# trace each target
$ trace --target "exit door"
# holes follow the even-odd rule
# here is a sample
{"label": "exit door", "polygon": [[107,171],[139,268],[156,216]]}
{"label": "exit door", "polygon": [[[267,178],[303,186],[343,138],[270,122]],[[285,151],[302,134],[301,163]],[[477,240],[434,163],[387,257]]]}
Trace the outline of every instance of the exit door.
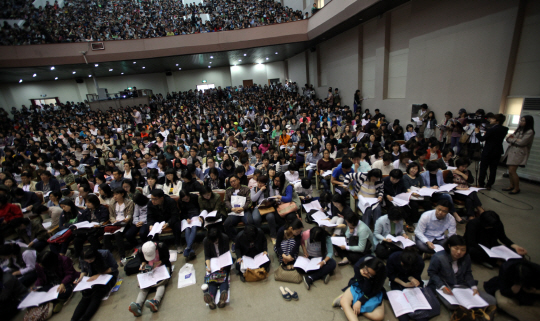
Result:
{"label": "exit door", "polygon": [[243,86],[244,88],[253,86],[253,80],[243,80]]}

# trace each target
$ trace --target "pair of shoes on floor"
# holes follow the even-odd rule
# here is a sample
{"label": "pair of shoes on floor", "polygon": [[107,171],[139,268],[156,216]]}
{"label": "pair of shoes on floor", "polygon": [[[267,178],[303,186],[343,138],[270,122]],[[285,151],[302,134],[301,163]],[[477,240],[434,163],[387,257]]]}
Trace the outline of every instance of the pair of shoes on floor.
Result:
{"label": "pair of shoes on floor", "polygon": [[516,190],[518,191],[512,191],[507,194],[513,195],[521,193],[520,192],[520,190]]}
{"label": "pair of shoes on floor", "polygon": [[297,300],[299,300],[299,297],[297,293],[292,291],[287,287],[283,288],[283,287],[278,288],[280,289],[282,296],[286,301]]}
{"label": "pair of shoes on floor", "polygon": [[216,309],[216,305],[214,299],[214,298],[210,293],[206,292],[205,292],[203,296],[204,302],[208,304],[209,308],[212,310]]}
{"label": "pair of shoes on floor", "polygon": [[[129,307],[128,310],[136,317],[138,317],[142,315],[142,308],[138,303],[134,302],[132,302]],[[153,313],[158,312],[160,303],[159,301],[154,299],[155,300],[146,300],[145,302],[145,306],[150,309]]]}
{"label": "pair of shoes on floor", "polygon": [[344,259],[338,263],[339,266],[343,266],[349,264],[348,258],[347,260],[346,258]]}

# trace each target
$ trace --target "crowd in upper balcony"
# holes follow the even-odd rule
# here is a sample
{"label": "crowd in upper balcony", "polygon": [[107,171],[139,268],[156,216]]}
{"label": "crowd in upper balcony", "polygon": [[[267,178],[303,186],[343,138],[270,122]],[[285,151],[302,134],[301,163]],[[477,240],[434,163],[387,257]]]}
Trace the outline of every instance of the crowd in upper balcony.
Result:
{"label": "crowd in upper balcony", "polygon": [[140,1],[66,0],[62,8],[56,0],[52,5],[48,1],[44,7],[35,8],[30,1],[21,0],[0,3],[0,19],[14,19],[25,20],[21,25],[6,22],[1,26],[0,45],[21,45],[55,43],[65,43],[150,38],[243,29],[280,23],[302,20],[308,18],[308,14],[282,5],[271,0],[240,0],[236,1],[206,0],[199,4],[184,4],[180,1],[168,0]]}

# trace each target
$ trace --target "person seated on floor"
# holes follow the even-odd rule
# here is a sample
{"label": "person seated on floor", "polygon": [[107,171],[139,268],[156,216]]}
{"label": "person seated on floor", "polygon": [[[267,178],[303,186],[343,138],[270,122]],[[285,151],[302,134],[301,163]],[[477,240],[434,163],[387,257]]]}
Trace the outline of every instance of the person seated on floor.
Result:
{"label": "person seated on floor", "polygon": [[16,315],[19,313],[18,306],[20,303],[26,296],[28,292],[27,288],[14,276],[9,272],[0,271],[0,284],[2,284],[2,287],[0,287],[0,311],[2,311],[3,320],[9,321]]}
{"label": "person seated on floor", "polygon": [[17,236],[30,248],[32,248],[39,252],[40,252],[48,245],[47,241],[49,237],[47,230],[43,226],[40,221],[36,220],[31,220],[27,218],[15,218],[10,223],[17,232]]}
{"label": "person seated on floor", "polygon": [[431,306],[431,310],[428,312],[424,310],[402,315],[397,319],[400,321],[410,321],[408,320],[426,321],[435,316],[440,314],[440,304],[435,294],[431,288],[424,287],[424,283],[421,276],[425,266],[424,262],[422,258],[414,247],[408,247],[401,251],[392,253],[388,259],[386,266],[391,290],[396,290],[401,291],[406,289],[419,287]]}
{"label": "person seated on floor", "polygon": [[93,281],[102,275],[111,275],[110,280],[104,285],[95,285],[90,289],[83,290],[81,299],[77,305],[71,319],[73,321],[82,320],[89,321],[97,311],[104,297],[109,294],[110,290],[113,288],[117,281],[118,275],[118,265],[112,254],[107,250],[98,250],[94,248],[89,248],[84,253],[80,263],[81,272],[79,278],[73,282],[76,285],[82,281],[83,277],[89,277],[88,281]]}
{"label": "person seated on floor", "polygon": [[137,246],[138,242],[136,238],[137,234],[138,234],[142,244],[146,243],[148,236],[149,231],[149,227],[147,223],[147,215],[149,199],[141,193],[135,193],[133,198],[134,208],[133,214],[132,223],[129,227],[125,232],[125,237],[129,244],[132,249]]}
{"label": "person seated on floor", "polygon": [[[479,291],[477,287],[477,283],[472,274],[471,263],[471,259],[467,251],[466,241],[462,236],[456,235],[451,235],[448,239],[444,246],[444,251],[437,252],[432,258],[428,270],[429,281],[428,285],[433,291],[440,290],[445,294],[452,295],[453,288],[462,287],[471,288],[473,291],[473,295],[478,295],[490,305],[496,305],[496,301],[494,297],[483,291]],[[444,306],[451,311],[456,310],[458,306],[450,304],[443,296],[438,293],[437,295]]]}
{"label": "person seated on floor", "polygon": [[311,180],[307,178],[303,178],[300,182],[296,182],[294,185],[294,188],[299,197],[303,204],[308,203],[309,203],[314,199],[313,197],[313,193],[312,184]]}
{"label": "person seated on floor", "polygon": [[527,250],[511,241],[505,233],[504,226],[498,214],[493,211],[486,211],[477,219],[473,220],[467,224],[464,236],[467,243],[468,251],[473,262],[484,265],[489,268],[492,268],[498,265],[500,266],[504,261],[500,259],[490,257],[480,246],[481,245],[490,248],[501,245],[499,242],[522,256],[528,254]]}
{"label": "person seated on floor", "polygon": [[[393,202],[394,198],[398,195],[403,193],[407,193],[407,189],[404,182],[404,176],[403,172],[399,169],[393,169],[387,177],[383,178],[384,190],[384,200],[387,210],[397,206]],[[403,211],[404,219],[412,215],[410,205],[406,205],[399,208]],[[413,232],[414,228],[411,226],[407,226],[409,232]]]}
{"label": "person seated on floor", "polygon": [[[200,211],[198,199],[198,196],[187,192],[183,190],[179,193],[180,201],[179,205],[180,211],[180,220],[186,220],[188,224],[191,224],[192,220],[200,220],[202,224],[203,219],[199,217]],[[183,254],[186,260],[192,260],[196,258],[196,254],[193,249],[193,245],[195,241],[196,233],[197,235],[198,226],[186,227],[184,233],[186,244]]]}
{"label": "person seated on floor", "polygon": [[338,225],[334,227],[325,227],[326,231],[333,236],[338,236],[342,235],[347,227],[345,223],[345,217],[350,213],[354,214],[353,210],[349,206],[342,195],[338,193],[331,195],[329,193],[325,195],[331,196],[330,211],[326,211],[332,215],[329,219],[330,223]]}
{"label": "person seated on floor", "polygon": [[37,279],[34,286],[33,291],[42,291],[47,292],[52,287],[59,285],[58,290],[58,298],[54,302],[54,307],[53,312],[58,313],[61,311],[65,303],[71,296],[75,286],[73,282],[79,277],[80,273],[74,269],[72,260],[65,256],[54,253],[50,251],[46,251],[39,254],[35,268],[37,275]]}
{"label": "person seated on floor", "polygon": [[347,225],[345,236],[348,245],[336,246],[336,250],[339,256],[343,259],[338,265],[346,265],[350,263],[353,265],[363,257],[372,253],[373,249],[372,241],[373,239],[373,235],[369,227],[364,222],[360,221],[358,215],[351,212],[345,216],[345,221]]}
{"label": "person seated on floor", "polygon": [[[262,253],[268,256],[267,247],[267,241],[264,232],[259,228],[253,225],[247,225],[237,236],[235,243],[235,254],[237,259],[235,266],[242,282],[246,282],[243,274],[246,270],[242,271],[241,266],[243,260],[243,256],[247,256],[252,258]],[[261,266],[263,268],[268,272],[270,267],[270,260]]]}
{"label": "person seated on floor", "polygon": [[[467,169],[470,165],[470,161],[466,158],[459,158],[454,165],[458,168],[452,171],[453,177],[453,183],[458,185],[455,190],[469,190],[470,186],[474,183],[474,177],[471,171]],[[484,211],[482,204],[478,197],[477,192],[472,192],[468,195],[463,195],[455,192],[453,197],[457,200],[464,201],[469,221],[475,219],[475,209],[480,216]]]}
{"label": "person seated on floor", "polygon": [[382,216],[375,222],[375,228],[373,233],[374,237],[373,242],[375,245],[375,253],[378,258],[383,259],[387,259],[393,253],[402,249],[390,240],[385,237],[389,235],[394,236],[402,236],[408,239],[407,235],[403,229],[404,220],[403,218],[404,214],[402,209],[398,207],[394,207],[389,210],[387,215]]}
{"label": "person seated on floor", "polygon": [[7,244],[0,245],[0,260],[8,260],[5,270],[10,272],[13,276],[18,278],[21,283],[26,287],[30,287],[36,280],[37,276],[35,269],[37,254],[36,250],[32,248],[22,248],[16,243],[9,243]]}
{"label": "person seated on floor", "polygon": [[216,309],[215,297],[219,288],[220,294],[220,298],[217,307],[224,308],[227,302],[228,296],[230,271],[231,265],[214,272],[211,272],[210,262],[212,258],[216,258],[228,252],[229,250],[229,240],[228,236],[220,231],[220,228],[213,226],[209,228],[207,235],[203,241],[205,260],[205,271],[206,269],[205,283],[203,286],[203,298],[204,300],[212,310]]}
{"label": "person seated on floor", "polygon": [[73,241],[74,247],[74,257],[79,258],[83,253],[83,246],[86,241],[90,243],[92,248],[99,249],[100,245],[99,238],[104,234],[102,225],[109,220],[109,212],[106,206],[101,204],[97,196],[93,195],[88,195],[87,208],[80,213],[77,218],[77,222],[93,222],[97,224],[92,228],[75,229],[73,232],[74,237]]}
{"label": "person seated on floor", "polygon": [[109,250],[112,254],[114,250],[112,243],[113,236],[114,237],[119,256],[122,260],[125,256],[125,250],[124,235],[126,227],[129,225],[132,219],[134,211],[134,202],[127,197],[127,193],[121,186],[113,190],[115,202],[109,207],[109,222],[116,225],[105,227],[105,233],[103,242],[105,248]]}
{"label": "person seated on floor", "polygon": [[356,194],[365,198],[377,198],[379,201],[366,209],[362,216],[362,221],[368,226],[375,222],[381,215],[383,197],[384,195],[384,186],[382,180],[382,173],[380,169],[373,169],[366,173],[355,173],[346,175],[344,182],[348,185],[354,182],[354,190]]}
{"label": "person seated on floor", "polygon": [[[162,229],[164,229],[170,226],[173,232],[178,254],[183,252],[181,245],[181,221],[178,206],[176,201],[164,193],[163,190],[156,189],[151,192],[151,201],[148,205],[147,212],[147,223],[149,226],[149,231],[151,231],[155,223],[166,222]],[[154,241],[159,242],[159,235],[156,234],[153,238]]]}
{"label": "person seated on floor", "polygon": [[294,269],[294,264],[299,254],[299,250],[302,242],[301,234],[304,227],[303,223],[299,219],[295,219],[292,221],[288,222],[278,230],[276,243],[274,247],[274,251],[276,254],[282,268],[288,270]]}
{"label": "person seated on floor", "polygon": [[315,258],[322,258],[322,260],[319,264],[320,268],[316,270],[307,271],[303,277],[304,284],[307,290],[309,290],[312,284],[319,279],[323,279],[325,284],[329,282],[331,274],[332,274],[336,267],[336,263],[333,258],[333,246],[330,234],[320,227],[314,227],[308,230],[307,230],[302,233],[302,247],[304,254],[304,256],[310,259]]}
{"label": "person seated on floor", "polygon": [[[446,185],[443,176],[442,171],[439,170],[439,165],[434,161],[429,161],[425,166],[426,170],[419,175],[422,177],[424,187],[425,186],[430,187],[433,189],[439,189],[439,187]],[[433,193],[430,200],[437,203],[441,200],[446,200],[449,202],[450,206],[449,210],[450,212],[458,223],[463,224],[467,223],[467,219],[460,216],[455,209],[453,201],[451,195],[447,193]]]}
{"label": "person seated on floor", "polygon": [[342,294],[333,300],[333,307],[341,307],[348,321],[357,321],[360,314],[369,320],[380,321],[384,320],[384,305],[382,304],[384,288],[383,289],[387,274],[385,265],[383,261],[371,255],[368,255],[358,260],[354,267],[355,276],[349,282],[344,294]]}
{"label": "person seated on floor", "polygon": [[[220,195],[216,193],[208,186],[204,186],[202,191],[200,197],[198,197],[199,208],[201,211],[207,211],[208,214],[214,211],[217,211],[216,217],[212,219],[216,220],[223,219],[226,215],[224,203]],[[208,219],[203,219],[204,223],[207,223]]]}
{"label": "person seated on floor", "polygon": [[[163,243],[157,243],[150,241],[144,243],[140,251],[136,252],[141,264],[139,270],[142,271],[147,271],[149,266],[151,271],[161,266],[165,266],[171,276],[172,270],[172,265],[170,261],[170,255],[168,246]],[[159,311],[159,307],[165,293],[165,290],[170,278],[158,282],[157,284],[140,290],[139,291],[136,301],[131,303],[128,309],[136,318],[142,315],[142,308],[143,304],[154,313]],[[145,300],[149,293],[149,292],[155,290],[156,293],[153,300]]]}
{"label": "person seated on floor", "polygon": [[420,166],[415,162],[413,162],[408,165],[406,173],[403,177],[403,181],[405,188],[407,192],[412,192],[412,196],[409,200],[409,208],[407,217],[405,219],[408,225],[411,226],[416,223],[417,223],[420,217],[419,209],[421,205],[425,211],[432,210],[432,205],[428,197],[423,197],[413,191],[417,188],[421,188],[426,186],[423,185],[423,181],[420,175]]}
{"label": "person seated on floor", "polygon": [[[229,214],[224,223],[225,231],[231,240],[236,239],[237,232],[235,227],[242,221],[246,224],[254,224],[259,227],[261,223],[261,219],[260,215],[255,217],[251,211],[251,192],[247,186],[240,184],[240,179],[233,175],[229,180],[230,186],[226,191],[224,199],[225,206],[227,213],[232,213],[237,215]],[[232,203],[234,195],[235,199],[240,198],[245,203],[242,207],[238,201]]]}
{"label": "person seated on floor", "polygon": [[[456,234],[456,222],[452,215],[448,215],[449,213],[450,206],[449,202],[445,200],[441,200],[435,209],[423,213],[415,230],[416,245],[422,253],[424,253],[425,260],[435,253],[435,246],[436,244],[444,247],[444,245],[447,241],[449,237]],[[446,235],[444,234],[448,231]]]}

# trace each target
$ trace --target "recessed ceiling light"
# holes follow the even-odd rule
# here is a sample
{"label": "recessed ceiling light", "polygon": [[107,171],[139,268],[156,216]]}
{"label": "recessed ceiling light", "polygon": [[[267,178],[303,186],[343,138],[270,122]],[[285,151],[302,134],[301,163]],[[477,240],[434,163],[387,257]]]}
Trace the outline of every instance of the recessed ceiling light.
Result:
{"label": "recessed ceiling light", "polygon": [[213,59],[213,56],[210,56],[210,59]]}
{"label": "recessed ceiling light", "polygon": [[179,64],[176,64],[177,68]]}
{"label": "recessed ceiling light", "polygon": [[58,77],[55,77],[55,80],[58,80]]}
{"label": "recessed ceiling light", "polygon": [[267,58],[266,56],[266,60],[269,60],[268,56]]}
{"label": "recessed ceiling light", "polygon": [[142,68],[143,69],[145,69],[144,65]]}
{"label": "recessed ceiling light", "polygon": [[55,70],[55,67],[53,66],[49,69],[51,70]]}
{"label": "recessed ceiling light", "polygon": [[109,72],[113,71],[113,69],[109,69]]}
{"label": "recessed ceiling light", "polygon": [[247,54],[244,54],[244,56],[247,56]]}
{"label": "recessed ceiling light", "polygon": [[212,64],[212,62],[208,62],[211,64]]}
{"label": "recessed ceiling light", "polygon": [[24,81],[21,79],[20,78],[19,83],[22,83]]}
{"label": "recessed ceiling light", "polygon": [[38,75],[34,73],[33,76],[34,77],[36,77]]}
{"label": "recessed ceiling light", "polygon": [[100,64],[95,64],[95,67],[98,67],[99,65]]}
{"label": "recessed ceiling light", "polygon": [[278,53],[279,52],[275,52],[276,56]]}
{"label": "recessed ceiling light", "polygon": [[136,64],[135,60],[133,63],[134,64]]}
{"label": "recessed ceiling light", "polygon": [[239,59],[238,61],[241,62],[243,60]]}
{"label": "recessed ceiling light", "polygon": [[72,74],[76,74],[76,71],[73,71]]}
{"label": "recessed ceiling light", "polygon": [[208,68],[211,68],[211,66],[208,66]]}
{"label": "recessed ceiling light", "polygon": [[93,75],[88,75],[89,78],[93,77],[91,76]]}
{"label": "recessed ceiling light", "polygon": [[179,68],[180,71],[182,68]]}
{"label": "recessed ceiling light", "polygon": [[124,75],[123,71],[121,74],[122,75]]}

